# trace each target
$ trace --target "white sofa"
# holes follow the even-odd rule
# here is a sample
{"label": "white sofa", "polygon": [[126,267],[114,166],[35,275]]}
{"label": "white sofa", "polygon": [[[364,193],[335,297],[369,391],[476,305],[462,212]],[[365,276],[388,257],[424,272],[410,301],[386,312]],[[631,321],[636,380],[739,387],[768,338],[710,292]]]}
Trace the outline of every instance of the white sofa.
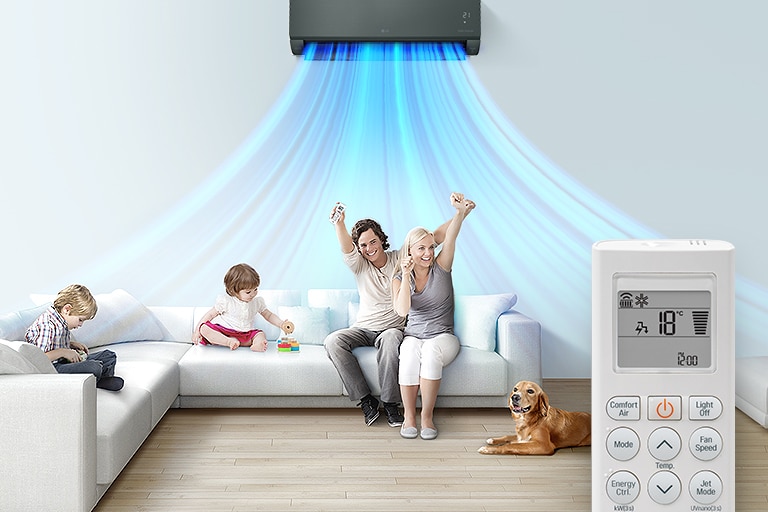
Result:
{"label": "white sofa", "polygon": [[[65,512],[91,511],[170,407],[353,407],[321,341],[330,332],[354,322],[358,299],[356,290],[311,290],[307,291],[259,290],[271,310],[297,324],[293,336],[301,343],[299,352],[278,352],[273,340],[266,353],[255,353],[244,347],[232,352],[226,347],[192,345],[191,330],[210,307],[145,307],[121,289],[111,293],[97,296],[98,315],[72,334],[94,352],[106,347],[118,354],[116,374],[125,378],[125,386],[119,393],[96,389],[93,375],[59,375],[38,348],[22,341],[26,329],[43,310],[50,297],[36,297],[41,306],[0,316],[0,356],[0,450],[5,474],[18,477],[0,479],[0,510],[26,511],[55,510]],[[518,379],[541,381],[541,329],[539,323],[512,309],[516,301],[515,294],[456,296],[456,332],[463,346],[457,359],[445,369],[438,407],[506,407],[507,394]],[[355,349],[374,394],[379,394],[374,348]],[[263,321],[259,325],[271,340],[279,338],[279,330]]]}
{"label": "white sofa", "polygon": [[755,421],[768,430],[768,356],[750,356],[736,359],[735,370],[735,395],[736,406]]}

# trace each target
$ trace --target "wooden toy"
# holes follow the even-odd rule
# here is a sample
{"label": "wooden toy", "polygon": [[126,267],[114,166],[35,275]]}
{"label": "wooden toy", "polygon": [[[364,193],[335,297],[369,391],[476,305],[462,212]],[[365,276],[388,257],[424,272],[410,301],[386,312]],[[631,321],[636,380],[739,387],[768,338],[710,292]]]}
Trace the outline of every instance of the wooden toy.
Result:
{"label": "wooden toy", "polygon": [[281,337],[277,345],[279,352],[298,352],[300,349],[300,345],[298,341],[294,338],[290,337]]}

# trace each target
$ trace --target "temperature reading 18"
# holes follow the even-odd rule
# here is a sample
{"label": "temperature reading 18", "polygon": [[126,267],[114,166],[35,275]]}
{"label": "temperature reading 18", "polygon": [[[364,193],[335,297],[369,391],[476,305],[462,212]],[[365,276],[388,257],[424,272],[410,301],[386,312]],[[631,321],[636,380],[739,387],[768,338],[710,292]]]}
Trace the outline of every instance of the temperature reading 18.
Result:
{"label": "temperature reading 18", "polygon": [[694,367],[698,366],[698,355],[689,355],[684,352],[678,352],[677,358],[677,362],[678,366],[683,367]]}
{"label": "temperature reading 18", "polygon": [[682,311],[668,310],[659,311],[658,317],[659,321],[659,335],[672,336],[676,334],[676,320],[677,316],[682,316],[683,312]]}

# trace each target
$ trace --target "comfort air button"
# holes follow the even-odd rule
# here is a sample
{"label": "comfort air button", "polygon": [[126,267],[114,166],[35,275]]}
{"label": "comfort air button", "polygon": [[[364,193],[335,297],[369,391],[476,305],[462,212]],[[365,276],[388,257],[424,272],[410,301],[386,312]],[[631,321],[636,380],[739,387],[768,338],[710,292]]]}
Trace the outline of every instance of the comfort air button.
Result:
{"label": "comfort air button", "polygon": [[606,408],[606,412],[611,419],[619,421],[635,421],[640,419],[640,396],[616,396],[607,401]]}

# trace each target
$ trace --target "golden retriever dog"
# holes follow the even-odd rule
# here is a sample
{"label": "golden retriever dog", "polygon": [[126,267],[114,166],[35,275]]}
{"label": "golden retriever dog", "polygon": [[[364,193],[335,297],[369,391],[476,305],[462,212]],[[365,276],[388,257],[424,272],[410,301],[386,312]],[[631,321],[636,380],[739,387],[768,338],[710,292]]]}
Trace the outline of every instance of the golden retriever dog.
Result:
{"label": "golden retriever dog", "polygon": [[485,454],[551,455],[558,449],[568,447],[591,446],[591,414],[584,412],[569,412],[550,406],[548,396],[537,383],[526,381],[520,381],[515,386],[509,397],[509,406],[514,423],[516,434],[497,438],[490,438],[486,440],[487,445],[480,448],[478,453]]}

